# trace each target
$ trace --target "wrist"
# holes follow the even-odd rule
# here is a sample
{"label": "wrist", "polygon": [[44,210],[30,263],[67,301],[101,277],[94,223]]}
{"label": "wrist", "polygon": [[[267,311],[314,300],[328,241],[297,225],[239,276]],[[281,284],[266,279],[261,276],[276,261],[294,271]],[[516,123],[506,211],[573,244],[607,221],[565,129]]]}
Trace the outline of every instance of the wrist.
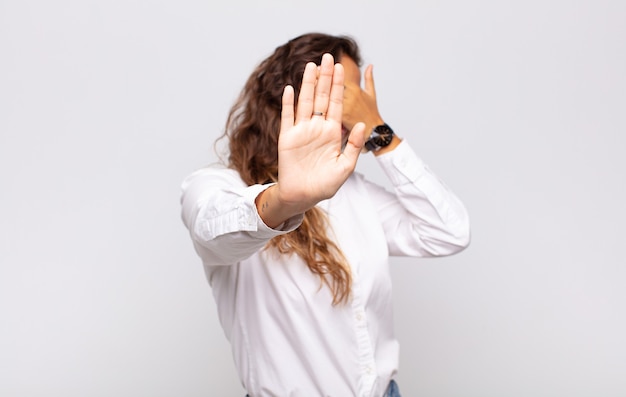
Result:
{"label": "wrist", "polygon": [[367,140],[370,136],[375,128],[380,125],[384,125],[385,123],[383,119],[379,116],[378,116],[374,118],[365,123],[365,139]]}
{"label": "wrist", "polygon": [[389,152],[394,150],[402,141],[402,139],[396,135],[394,135],[391,142],[388,146],[381,148],[378,150],[373,152],[374,156],[378,156]]}
{"label": "wrist", "polygon": [[[383,123],[377,125],[371,129],[371,131],[366,139],[364,146],[364,151],[371,151],[375,154],[381,154],[389,151],[384,149],[388,149],[390,150],[396,147],[399,143],[399,141],[395,135],[393,130],[387,123]],[[382,153],[377,153],[382,150]]]}
{"label": "wrist", "polygon": [[297,205],[283,200],[281,198],[278,184],[274,184],[263,191],[256,197],[255,202],[258,213],[262,220],[268,227],[273,228],[277,227],[289,219],[304,212],[301,208],[301,204]]}

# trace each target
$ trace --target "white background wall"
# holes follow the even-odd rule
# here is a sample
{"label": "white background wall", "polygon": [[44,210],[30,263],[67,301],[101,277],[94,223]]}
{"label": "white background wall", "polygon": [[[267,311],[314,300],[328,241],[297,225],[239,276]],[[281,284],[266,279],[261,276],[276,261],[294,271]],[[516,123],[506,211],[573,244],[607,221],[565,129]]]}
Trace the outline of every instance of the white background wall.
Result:
{"label": "white background wall", "polygon": [[[402,348],[399,382],[404,396],[626,396],[626,273],[622,251],[625,236],[626,3],[619,1],[329,1],[200,1],[80,0],[38,1],[0,0],[0,396],[243,396],[219,323],[210,291],[179,216],[179,185],[185,174],[215,159],[211,143],[221,132],[227,111],[254,65],[290,37],[309,31],[352,34],[360,42],[366,62],[373,62],[382,115],[463,199],[472,216],[473,245],[459,256],[436,260],[394,259],[396,325]],[[384,179],[371,158],[362,158],[358,169],[384,184]]]}

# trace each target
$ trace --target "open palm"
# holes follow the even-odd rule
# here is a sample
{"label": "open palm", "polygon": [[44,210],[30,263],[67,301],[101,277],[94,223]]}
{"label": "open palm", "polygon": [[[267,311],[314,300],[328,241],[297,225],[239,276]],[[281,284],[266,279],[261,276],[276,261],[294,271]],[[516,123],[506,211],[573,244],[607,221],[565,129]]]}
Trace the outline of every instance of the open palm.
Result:
{"label": "open palm", "polygon": [[364,125],[359,123],[353,127],[344,150],[342,152],[342,118],[344,79],[344,72],[341,64],[334,64],[334,58],[329,54],[324,54],[319,68],[313,63],[307,64],[303,76],[297,107],[294,112],[294,92],[291,86],[286,87],[283,94],[280,133],[278,147],[278,179],[279,195],[282,202],[299,207],[305,210],[313,206],[318,202],[333,196],[354,170],[363,142]]}

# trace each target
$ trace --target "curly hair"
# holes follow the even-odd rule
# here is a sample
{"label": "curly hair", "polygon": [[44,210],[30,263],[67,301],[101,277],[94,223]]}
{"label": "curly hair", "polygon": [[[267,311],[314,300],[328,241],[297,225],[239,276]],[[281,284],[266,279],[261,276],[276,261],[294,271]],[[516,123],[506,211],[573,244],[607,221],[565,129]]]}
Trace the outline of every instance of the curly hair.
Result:
{"label": "curly hair", "polygon": [[[248,185],[269,183],[278,181],[278,138],[280,127],[281,99],[285,85],[292,85],[297,100],[305,66],[309,62],[320,64],[323,53],[330,53],[339,62],[343,56],[351,58],[357,65],[361,64],[360,51],[355,41],[347,36],[335,36],[319,33],[309,33],[297,37],[276,48],[272,54],[258,65],[247,81],[242,91],[228,114],[225,135],[228,139],[228,166],[236,170]],[[347,301],[350,295],[352,278],[349,266],[343,254],[335,242],[328,237],[329,226],[327,216],[321,209],[314,207],[305,212],[302,224],[295,231],[272,238],[266,248],[273,247],[283,254],[294,253],[301,257],[313,273],[319,275],[322,284],[330,288],[333,295],[333,305]]]}

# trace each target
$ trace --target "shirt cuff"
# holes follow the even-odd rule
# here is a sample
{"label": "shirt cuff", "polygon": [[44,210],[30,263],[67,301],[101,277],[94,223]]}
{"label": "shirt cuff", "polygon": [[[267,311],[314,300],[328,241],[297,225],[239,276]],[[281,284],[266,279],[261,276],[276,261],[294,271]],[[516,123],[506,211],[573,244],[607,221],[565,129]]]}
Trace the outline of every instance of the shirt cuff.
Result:
{"label": "shirt cuff", "polygon": [[386,153],[376,156],[376,159],[394,186],[399,186],[416,182],[426,172],[424,163],[413,150],[404,138],[401,143],[394,149]]}
{"label": "shirt cuff", "polygon": [[205,206],[199,215],[198,221],[194,227],[196,235],[203,240],[208,241],[225,234],[240,232],[246,232],[253,238],[261,240],[268,240],[278,235],[287,233],[297,228],[303,220],[303,214],[292,217],[274,229],[267,226],[263,221],[258,213],[255,202],[256,197],[272,184],[262,185],[257,184],[243,188],[236,188],[224,191],[225,195],[214,199],[213,205]]}
{"label": "shirt cuff", "polygon": [[270,183],[272,184],[258,185],[253,185],[249,187],[244,195],[246,203],[250,203],[249,211],[252,212],[250,219],[254,218],[253,222],[255,227],[252,229],[259,233],[259,237],[264,238],[268,237],[270,238],[293,231],[303,222],[304,215],[300,214],[290,218],[275,228],[271,228],[265,224],[258,212],[255,201],[259,194],[276,183]]}

